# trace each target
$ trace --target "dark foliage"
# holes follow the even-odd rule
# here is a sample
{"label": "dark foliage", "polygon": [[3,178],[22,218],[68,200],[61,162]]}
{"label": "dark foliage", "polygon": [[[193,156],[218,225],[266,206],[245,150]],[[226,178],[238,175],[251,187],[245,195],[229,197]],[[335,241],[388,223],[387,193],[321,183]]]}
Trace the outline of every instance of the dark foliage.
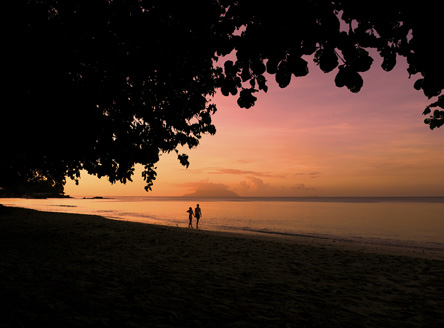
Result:
{"label": "dark foliage", "polygon": [[0,197],[18,197],[41,198],[60,198],[64,197],[64,186],[62,183],[52,180],[40,175],[34,171],[34,175],[22,176],[18,176],[11,172],[12,174],[9,179],[3,179],[3,184],[0,190]]}
{"label": "dark foliage", "polygon": [[[262,90],[266,91],[263,73],[275,74],[276,81],[282,89],[290,83],[292,76],[297,77],[308,75],[307,64],[303,57],[312,55],[315,62],[325,74],[339,67],[335,80],[337,87],[346,87],[352,92],[359,92],[363,86],[364,82],[360,74],[371,69],[373,60],[366,49],[372,48],[377,50],[383,60],[382,68],[386,71],[391,71],[396,64],[397,55],[406,57],[409,65],[408,71],[410,76],[421,75],[414,85],[415,89],[422,90],[428,98],[437,97],[444,88],[444,61],[440,58],[444,57],[440,40],[444,30],[444,24],[441,17],[444,13],[444,1],[440,0],[427,1],[421,4],[399,0],[383,1],[361,1],[345,0],[341,1],[305,0],[296,3],[280,0],[269,3],[250,0],[235,1],[228,9],[225,19],[232,22],[236,27],[245,26],[244,32],[231,39],[233,47],[227,47],[220,53],[225,55],[235,48],[237,61],[225,69],[224,89],[235,95],[240,82],[250,81],[249,85],[242,87],[238,102],[241,107],[249,108],[254,105],[256,97],[252,97],[252,93]],[[443,124],[443,112],[439,110],[434,112],[433,118],[425,121],[432,129]],[[441,107],[439,102],[431,105]]]}
{"label": "dark foliage", "polygon": [[[2,110],[2,150],[0,172],[0,185],[5,184],[4,179],[20,179],[37,174],[62,183],[66,176],[77,179],[82,168],[99,177],[107,176],[111,182],[131,180],[135,162],[146,165],[143,175],[149,190],[156,176],[155,165],[161,153],[176,150],[177,145],[196,146],[203,133],[215,134],[215,128],[211,123],[211,116],[216,110],[214,105],[208,104],[207,97],[214,93],[216,71],[213,67],[214,50],[219,41],[214,30],[224,9],[216,2],[205,0],[189,2],[180,1],[96,0],[28,0],[24,9],[18,12],[16,33],[8,49],[12,53],[13,75],[10,107]],[[180,163],[188,165],[187,156],[179,154]]]}
{"label": "dark foliage", "polygon": [[[405,1],[302,0],[297,2],[278,0],[271,2],[247,0],[198,0],[189,2],[177,0],[26,0],[25,6],[13,12],[14,25],[7,41],[6,101],[1,114],[1,133],[0,187],[42,176],[53,185],[63,185],[66,178],[78,179],[81,169],[114,182],[131,180],[135,163],[145,165],[144,177],[149,191],[156,177],[155,166],[161,153],[176,151],[181,164],[188,166],[188,155],[178,153],[178,146],[196,147],[203,133],[216,133],[210,118],[217,108],[207,100],[219,87],[223,95],[237,95],[239,107],[251,108],[257,100],[254,93],[268,90],[265,73],[272,74],[280,87],[287,87],[293,78],[308,75],[307,59],[311,57],[323,72],[337,71],[335,83],[338,87],[346,87],[352,92],[359,92],[365,84],[360,73],[369,70],[373,61],[366,49],[375,48],[383,59],[382,69],[389,71],[396,65],[397,55],[406,57],[409,65],[408,73],[415,78],[414,87],[430,98],[437,97],[444,87],[444,65],[442,47],[444,0],[431,0],[420,3]],[[439,127],[444,123],[443,100],[442,95],[423,112],[432,116],[424,121],[432,128]],[[215,63],[219,57],[231,54],[235,50],[236,60],[227,61],[219,69]]]}

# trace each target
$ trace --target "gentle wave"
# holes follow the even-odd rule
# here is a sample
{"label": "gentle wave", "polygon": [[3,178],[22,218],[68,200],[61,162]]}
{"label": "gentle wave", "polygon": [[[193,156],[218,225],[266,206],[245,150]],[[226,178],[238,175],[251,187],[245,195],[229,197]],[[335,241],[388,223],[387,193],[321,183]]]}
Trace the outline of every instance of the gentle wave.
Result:
{"label": "gentle wave", "polygon": [[278,236],[296,237],[316,239],[333,240],[343,242],[350,242],[363,244],[383,246],[406,247],[420,250],[439,251],[444,251],[444,243],[434,242],[423,242],[404,240],[391,239],[373,238],[357,236],[353,237],[346,237],[338,235],[325,234],[307,233],[307,234],[279,231],[275,231],[268,229],[256,229],[248,227],[232,228],[234,227],[223,226],[225,227],[220,227],[219,231],[223,231],[245,233],[262,234]]}
{"label": "gentle wave", "polygon": [[414,247],[426,249],[444,249],[444,197],[321,197],[285,198],[202,198],[126,196],[104,199],[49,199],[45,200],[19,199],[1,199],[1,203],[5,205],[31,208],[46,211],[99,215],[115,219],[162,225],[184,227],[188,226],[188,214],[186,210],[199,202],[203,210],[203,217],[200,222],[200,228],[208,230],[304,237],[321,238],[377,244]]}
{"label": "gentle wave", "polygon": [[111,199],[125,199],[129,201],[147,202],[152,201],[164,201],[169,202],[173,201],[188,202],[268,202],[298,202],[343,203],[422,203],[444,203],[444,197],[440,196],[424,197],[174,197],[152,196],[120,196],[108,198]]}

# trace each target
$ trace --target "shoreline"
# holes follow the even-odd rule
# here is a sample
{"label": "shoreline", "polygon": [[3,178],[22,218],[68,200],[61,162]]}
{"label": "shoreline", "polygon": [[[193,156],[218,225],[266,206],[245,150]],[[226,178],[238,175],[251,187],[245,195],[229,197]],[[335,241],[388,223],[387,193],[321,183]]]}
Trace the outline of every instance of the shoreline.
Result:
{"label": "shoreline", "polygon": [[100,216],[47,212],[0,206],[0,303],[0,326],[95,327],[144,327],[148,326],[177,327],[328,327],[444,327],[444,261],[412,253],[401,254],[400,250],[373,248],[337,241],[300,237],[281,237],[211,231],[201,231],[108,219]]}
{"label": "shoreline", "polygon": [[[444,252],[444,241],[441,233],[444,228],[443,222],[435,213],[442,212],[443,208],[441,204],[435,204],[426,224],[421,224],[420,220],[414,220],[426,212],[420,212],[411,216],[407,206],[402,205],[402,212],[373,225],[371,217],[359,217],[360,213],[366,213],[371,210],[364,205],[364,210],[357,213],[357,223],[351,222],[351,229],[344,225],[348,215],[341,206],[335,215],[337,215],[338,225],[330,225],[327,217],[322,218],[322,211],[312,217],[320,227],[311,226],[303,222],[301,227],[290,224],[288,229],[284,226],[279,226],[280,218],[276,218],[277,224],[267,224],[267,217],[271,223],[275,218],[272,211],[262,217],[264,224],[260,222],[238,224],[235,217],[238,213],[231,213],[226,224],[224,217],[219,214],[219,203],[212,203],[210,209],[214,216],[207,222],[203,221],[203,229],[256,235],[260,237],[264,235],[277,235],[281,237],[296,235],[312,238],[323,238],[332,239],[338,242],[353,243],[360,245],[383,247],[390,247],[395,249],[410,248],[412,253],[425,253],[434,252],[439,254]],[[186,227],[189,220],[182,219],[178,212],[178,203],[174,202],[175,208],[169,212],[169,204],[165,205],[167,210],[160,208],[165,206],[158,199],[169,201],[176,198],[168,197],[143,197],[123,196],[115,198],[108,207],[109,200],[94,200],[94,203],[87,203],[83,206],[82,199],[73,199],[73,201],[52,201],[37,203],[16,200],[18,201],[5,202],[5,205],[32,208],[43,211],[62,212],[103,215],[111,219],[136,222],[159,225]],[[127,197],[132,202],[136,202],[135,209],[125,208],[122,213],[120,203],[128,203]],[[145,205],[151,209],[149,199],[155,200],[154,211],[146,212]],[[390,204],[390,210],[398,209],[396,204]],[[364,228],[367,224],[370,228],[369,232]],[[393,224],[387,224],[384,222],[391,222],[393,218]],[[246,218],[255,220],[254,216]],[[431,208],[423,204],[427,210]],[[403,224],[407,221],[407,229]],[[301,210],[297,205],[295,210]],[[388,211],[382,212],[378,208],[382,215]],[[398,231],[397,225],[401,225]],[[247,208],[255,205],[248,205]],[[336,202],[339,198],[334,198]],[[267,199],[273,201],[276,199]],[[234,221],[233,225],[230,220]]]}
{"label": "shoreline", "polygon": [[[288,234],[269,232],[271,233],[253,232],[249,233],[229,231],[216,231],[203,229],[195,232],[201,232],[205,234],[235,238],[255,239],[259,240],[290,244],[302,244],[317,247],[329,247],[352,251],[379,254],[398,256],[404,256],[434,260],[444,261],[444,250],[431,248],[426,248],[404,245],[392,245],[368,242],[360,242],[353,240],[349,240],[338,238],[333,238],[317,236],[297,234]],[[161,226],[167,228],[190,230],[186,228],[180,228],[169,226]]]}
{"label": "shoreline", "polygon": [[[195,231],[199,233],[203,233],[218,236],[255,239],[278,242],[291,243],[300,243],[309,245],[322,247],[327,246],[336,246],[344,249],[360,251],[370,253],[379,253],[383,254],[407,256],[429,259],[444,261],[444,249],[430,247],[402,244],[388,244],[370,239],[363,239],[360,241],[337,236],[323,236],[304,234],[287,233],[271,231],[249,230],[213,230],[201,229],[197,230],[188,228],[184,226],[178,226],[147,223],[125,218],[120,218],[104,215],[103,217],[109,220],[116,221],[145,224],[149,226],[156,226],[168,229],[178,229],[188,231]],[[411,242],[414,244],[417,242]]]}
{"label": "shoreline", "polygon": [[[262,240],[290,243],[300,243],[308,245],[323,247],[326,246],[335,246],[343,249],[360,251],[360,252],[407,256],[436,260],[444,261],[444,249],[440,248],[435,248],[426,246],[422,243],[419,245],[412,241],[410,245],[401,243],[391,244],[384,243],[382,240],[374,239],[363,239],[359,240],[353,239],[349,239],[339,236],[327,236],[304,234],[289,233],[272,231],[250,230],[208,230],[204,228],[197,232],[219,236],[249,238],[256,238]],[[122,218],[112,216],[62,212],[45,211],[29,209],[38,212],[70,215],[71,214],[84,216],[101,217],[113,221],[141,224],[150,226],[177,229],[181,229],[186,231],[195,230],[186,228],[186,226],[169,225],[141,222],[137,220],[121,217]],[[20,207],[11,207],[0,204],[0,208],[7,208],[28,209]]]}

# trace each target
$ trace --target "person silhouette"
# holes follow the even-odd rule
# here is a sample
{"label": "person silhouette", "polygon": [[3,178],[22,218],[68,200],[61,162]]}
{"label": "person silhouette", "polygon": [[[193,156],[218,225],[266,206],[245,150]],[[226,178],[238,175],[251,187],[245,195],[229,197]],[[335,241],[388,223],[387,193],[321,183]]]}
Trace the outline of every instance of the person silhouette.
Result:
{"label": "person silhouette", "polygon": [[193,211],[191,207],[188,208],[190,209],[186,212],[189,213],[189,223],[188,228],[193,228],[192,225],[192,218],[194,214],[193,215]]}
{"label": "person silhouette", "polygon": [[202,216],[201,208],[200,208],[198,203],[196,209],[195,207],[194,215],[196,219],[196,229],[200,229],[198,228],[199,220]]}

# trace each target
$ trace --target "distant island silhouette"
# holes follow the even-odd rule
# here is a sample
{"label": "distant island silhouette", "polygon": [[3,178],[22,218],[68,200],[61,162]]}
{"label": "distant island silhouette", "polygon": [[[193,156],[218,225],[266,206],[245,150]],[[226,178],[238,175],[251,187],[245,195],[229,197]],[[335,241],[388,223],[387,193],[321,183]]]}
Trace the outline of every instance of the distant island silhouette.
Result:
{"label": "distant island silhouette", "polygon": [[187,186],[192,190],[195,190],[191,193],[182,195],[182,197],[242,197],[234,191],[230,190],[228,186],[222,183],[214,183],[206,181],[201,181],[199,182],[192,183]]}
{"label": "distant island silhouette", "polygon": [[234,192],[230,190],[197,190],[195,192],[183,195],[182,197],[210,197],[223,198],[227,197],[234,198],[240,198],[241,196]]}
{"label": "distant island silhouette", "polygon": [[207,192],[197,191],[193,193],[183,195],[183,196],[180,197],[210,197],[223,198],[228,197],[233,198],[240,198],[241,196],[234,192],[229,190],[227,190],[223,192],[218,191],[212,192],[211,191]]}
{"label": "distant island silhouette", "polygon": [[99,196],[96,196],[94,197],[83,197],[83,199],[113,199],[111,198]]}

